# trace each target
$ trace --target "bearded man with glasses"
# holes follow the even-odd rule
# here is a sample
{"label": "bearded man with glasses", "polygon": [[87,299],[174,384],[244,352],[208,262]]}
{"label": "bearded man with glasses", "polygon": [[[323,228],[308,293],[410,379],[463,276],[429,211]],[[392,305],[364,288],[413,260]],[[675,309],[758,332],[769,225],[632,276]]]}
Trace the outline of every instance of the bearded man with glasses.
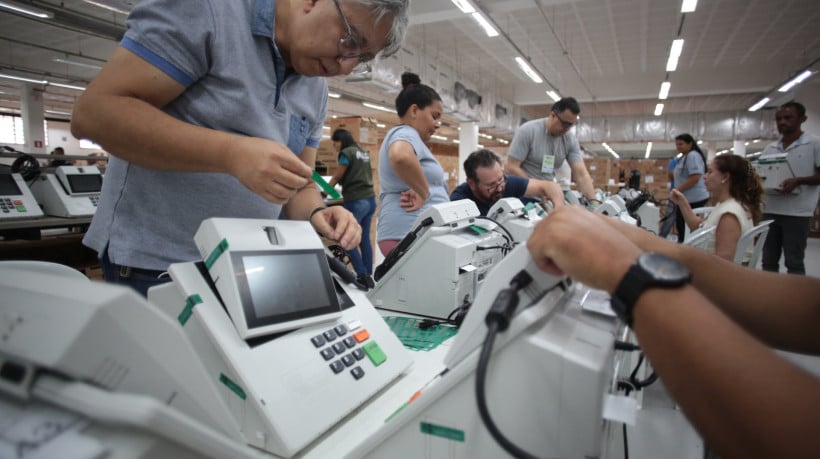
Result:
{"label": "bearded man with glasses", "polygon": [[578,189],[587,200],[600,205],[595,196],[592,180],[585,166],[578,141],[571,129],[576,123],[581,110],[578,103],[572,96],[561,99],[553,105],[548,116],[526,122],[517,128],[510,146],[505,170],[514,175],[550,181],[555,180],[555,174],[566,160],[570,166],[572,178]]}
{"label": "bearded man with glasses", "polygon": [[555,182],[524,178],[518,176],[505,174],[500,158],[490,150],[480,149],[471,153],[463,163],[463,167],[467,178],[465,182],[456,187],[449,197],[451,201],[469,199],[475,202],[482,216],[486,216],[492,206],[502,198],[514,197],[526,202],[540,201],[544,202],[551,201],[555,209],[564,205],[564,197],[560,185]]}
{"label": "bearded man with glasses", "polygon": [[106,281],[129,285],[143,293],[151,286],[166,280],[157,278],[172,263],[200,259],[192,237],[203,219],[211,217],[278,218],[281,212],[289,219],[310,221],[316,231],[348,249],[358,246],[362,231],[354,216],[340,206],[325,208],[311,176],[327,110],[328,87],[325,77],[350,74],[378,55],[388,56],[399,50],[408,24],[409,0],[145,0],[138,3],[126,19],[126,34],[109,60],[76,103],[72,119],[72,134],[99,144],[111,154],[99,206],[83,243],[98,252]]}

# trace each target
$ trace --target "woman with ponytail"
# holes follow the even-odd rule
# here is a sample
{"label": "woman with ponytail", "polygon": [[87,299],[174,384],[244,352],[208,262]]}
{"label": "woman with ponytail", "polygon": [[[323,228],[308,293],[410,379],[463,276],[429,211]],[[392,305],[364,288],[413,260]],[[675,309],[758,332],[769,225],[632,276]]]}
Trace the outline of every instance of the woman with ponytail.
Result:
{"label": "woman with ponytail", "polygon": [[388,131],[380,148],[378,170],[380,185],[380,204],[377,228],[378,249],[386,256],[410,230],[415,219],[429,206],[449,201],[449,192],[444,177],[444,170],[426,145],[439,126],[443,110],[441,98],[434,89],[421,83],[418,75],[405,72],[402,76],[403,89],[396,99],[395,105],[401,124]]}
{"label": "woman with ponytail", "polygon": [[[706,157],[692,136],[688,132],[675,137],[676,150],[683,155],[678,162],[673,172],[674,176],[675,187],[672,191],[678,191],[684,195],[692,208],[703,207],[707,203],[709,195],[704,183],[703,175],[706,169]],[[685,221],[681,212],[676,213],[676,226],[679,243],[683,242],[685,233]]]}

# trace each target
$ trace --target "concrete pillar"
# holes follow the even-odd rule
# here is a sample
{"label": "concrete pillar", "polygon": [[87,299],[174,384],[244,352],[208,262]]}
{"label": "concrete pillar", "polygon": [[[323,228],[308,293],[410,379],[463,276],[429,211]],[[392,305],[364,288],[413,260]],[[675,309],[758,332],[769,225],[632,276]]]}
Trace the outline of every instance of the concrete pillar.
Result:
{"label": "concrete pillar", "polygon": [[746,141],[744,140],[734,140],[733,142],[733,146],[734,150],[732,152],[733,154],[744,157],[746,156],[746,144],[745,146]]}
{"label": "concrete pillar", "polygon": [[[708,141],[700,145],[701,149],[705,154],[707,159],[707,163],[711,161],[715,156],[718,149],[717,145],[718,145],[716,141]],[[707,166],[708,168],[708,163]]]}
{"label": "concrete pillar", "polygon": [[23,85],[21,93],[21,117],[25,140],[24,151],[28,153],[46,153],[44,119],[43,91],[41,87],[26,83]]}
{"label": "concrete pillar", "polygon": [[463,122],[460,124],[459,139],[459,150],[458,185],[466,181],[466,175],[463,169],[463,163],[469,155],[469,154],[478,149],[478,124],[475,122]]}

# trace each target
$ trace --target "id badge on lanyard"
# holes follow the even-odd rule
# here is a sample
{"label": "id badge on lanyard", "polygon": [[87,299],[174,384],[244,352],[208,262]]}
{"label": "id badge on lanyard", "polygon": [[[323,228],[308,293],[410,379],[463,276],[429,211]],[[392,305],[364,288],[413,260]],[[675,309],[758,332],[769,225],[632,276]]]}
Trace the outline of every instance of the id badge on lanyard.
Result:
{"label": "id badge on lanyard", "polygon": [[547,174],[554,175],[555,155],[544,155],[542,159],[542,163],[541,170],[542,173]]}

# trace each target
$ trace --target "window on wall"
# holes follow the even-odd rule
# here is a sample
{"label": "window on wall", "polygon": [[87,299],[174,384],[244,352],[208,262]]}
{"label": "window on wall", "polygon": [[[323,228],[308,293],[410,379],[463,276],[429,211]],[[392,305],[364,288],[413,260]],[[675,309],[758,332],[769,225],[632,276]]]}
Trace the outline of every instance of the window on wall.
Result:
{"label": "window on wall", "polygon": [[22,119],[16,116],[0,115],[0,143],[9,144],[25,144],[25,139],[24,135]]}

